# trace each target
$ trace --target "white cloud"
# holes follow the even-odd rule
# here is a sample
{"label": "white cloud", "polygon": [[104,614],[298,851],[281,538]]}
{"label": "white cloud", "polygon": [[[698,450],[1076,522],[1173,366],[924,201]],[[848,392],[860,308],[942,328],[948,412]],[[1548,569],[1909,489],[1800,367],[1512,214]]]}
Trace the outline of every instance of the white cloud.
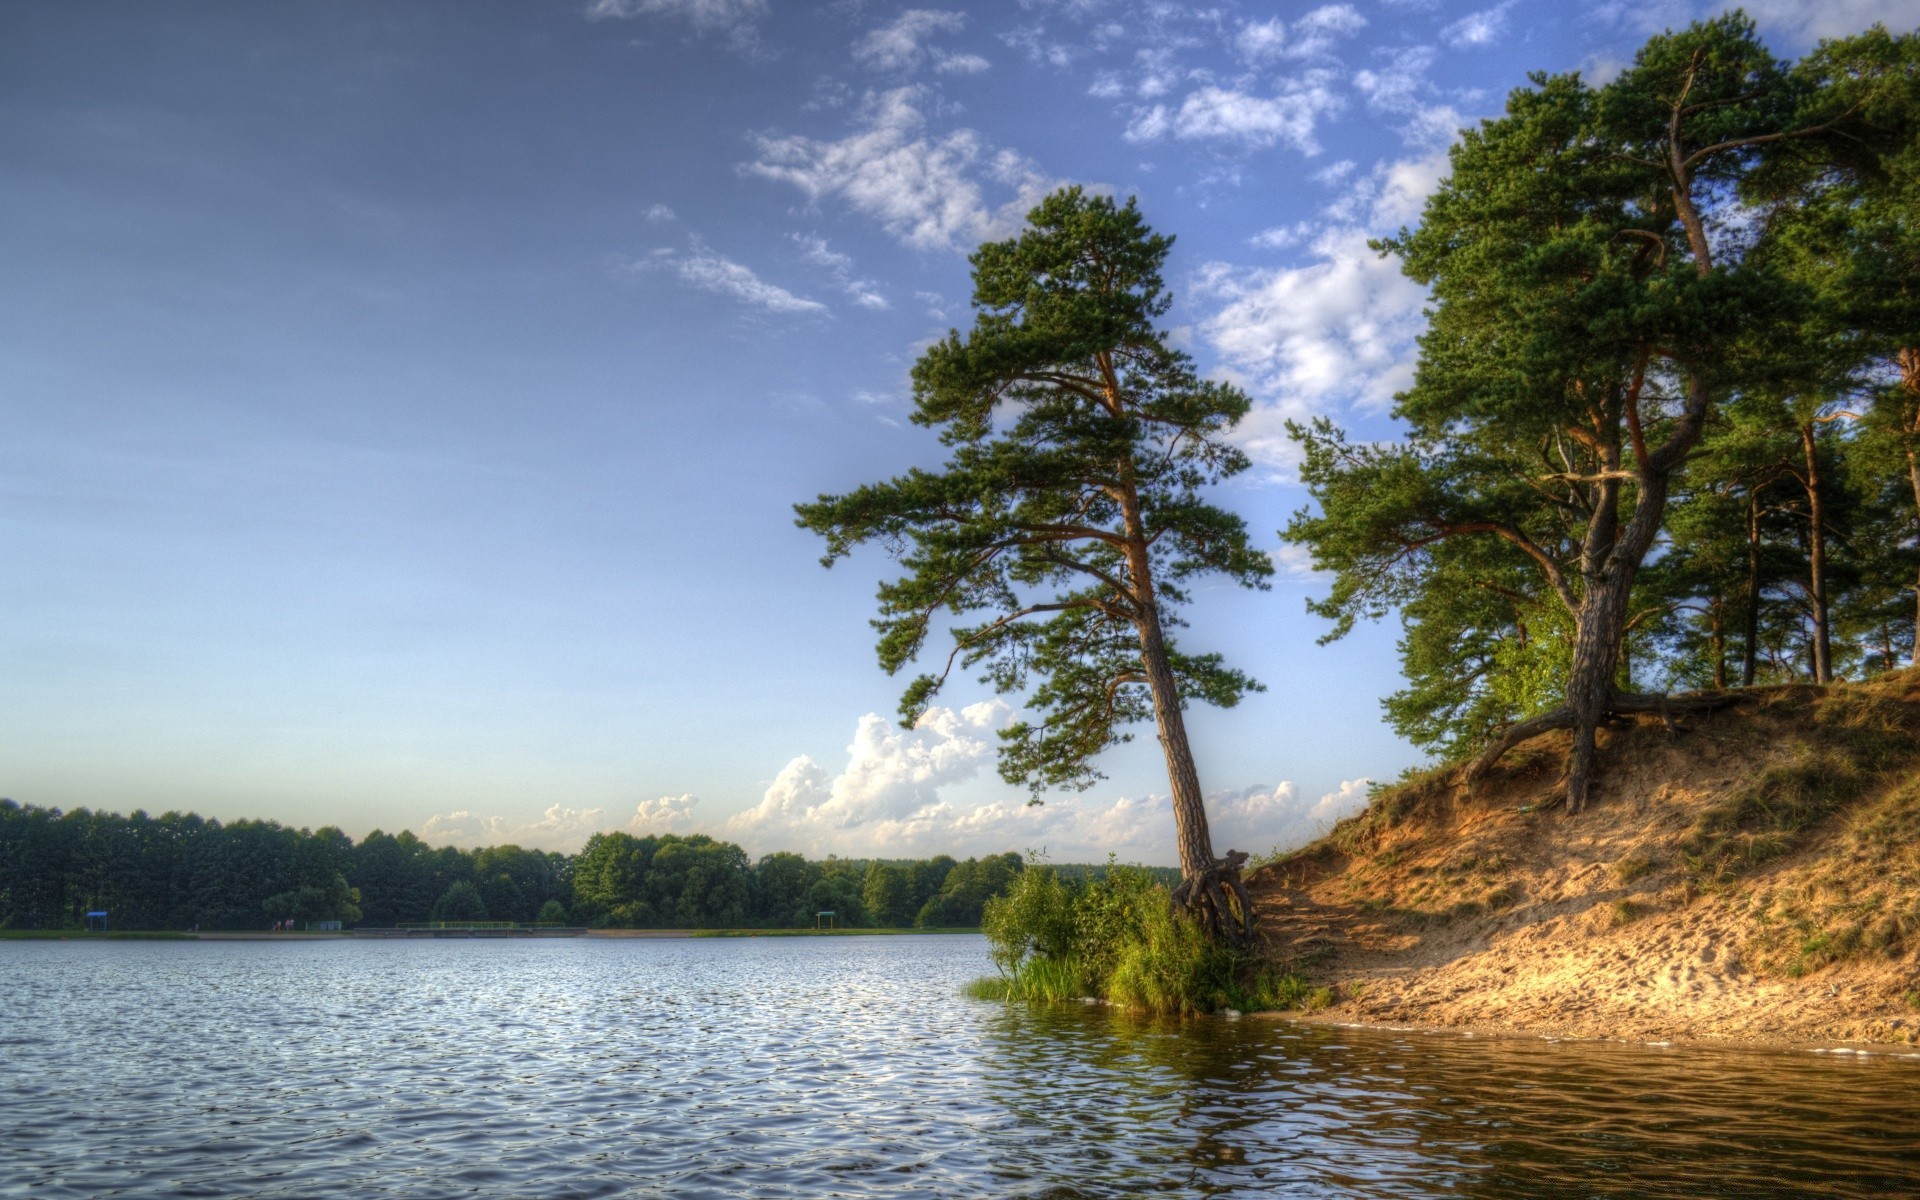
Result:
{"label": "white cloud", "polygon": [[1242,26],[1235,40],[1236,47],[1243,58],[1251,63],[1259,63],[1283,57],[1287,47],[1287,42],[1284,23],[1277,16],[1262,22],[1248,22]]}
{"label": "white cloud", "polygon": [[794,241],[801,246],[805,260],[828,271],[834,280],[857,305],[876,310],[890,309],[890,302],[877,290],[879,285],[873,281],[857,277],[852,258],[845,254],[831,250],[824,238],[810,235],[792,234]]}
{"label": "white cloud", "polygon": [[[1896,33],[1920,27],[1920,0],[1744,0],[1742,6],[1765,31],[1783,34],[1808,46],[1820,39],[1841,37],[1859,33],[1878,22]],[[1702,15],[1719,11],[1731,5],[1710,5],[1702,7]]]}
{"label": "white cloud", "polygon": [[644,17],[665,17],[684,21],[700,34],[724,33],[738,49],[752,49],[757,43],[757,28],[770,9],[767,0],[592,0],[586,11],[588,19],[628,19]]}
{"label": "white cloud", "polygon": [[1202,334],[1223,360],[1244,376],[1262,402],[1242,423],[1236,436],[1249,453],[1271,466],[1292,463],[1295,451],[1284,431],[1284,421],[1347,404],[1383,409],[1411,380],[1426,291],[1400,273],[1398,261],[1382,258],[1367,246],[1364,230],[1348,226],[1326,230],[1312,245],[1315,260],[1303,266],[1238,271],[1218,264],[1203,269],[1194,292],[1201,298],[1218,301],[1221,307],[1201,325]]}
{"label": "white cloud", "polygon": [[1342,782],[1336,790],[1311,801],[1299,796],[1291,781],[1272,788],[1259,787],[1208,796],[1208,808],[1217,851],[1232,847],[1256,853],[1297,848],[1325,834],[1337,821],[1360,811],[1366,804],[1369,781],[1363,778]]}
{"label": "white cloud", "polygon": [[1234,140],[1252,147],[1266,147],[1282,141],[1304,154],[1313,155],[1320,149],[1313,133],[1319,116],[1338,110],[1341,102],[1322,79],[1298,81],[1291,89],[1273,97],[1261,97],[1209,85],[1189,94],[1176,111],[1159,104],[1137,112],[1125,135],[1131,141],[1151,141],[1169,135],[1185,140]]}
{"label": "white cloud", "polygon": [[[995,701],[960,709],[932,708],[910,732],[873,713],[859,720],[844,768],[835,774],[808,756],[796,757],[783,768],[757,805],[730,818],[718,835],[740,840],[754,854],[789,848],[808,854],[915,856],[946,853],[964,856],[1013,851],[1044,850],[1054,861],[1100,861],[1113,852],[1126,861],[1175,862],[1172,806],[1164,794],[1141,797],[1087,795],[1058,797],[1034,806],[1021,794],[966,805],[946,794],[991,768],[996,733],[1013,717],[1006,705]],[[1306,842],[1354,807],[1365,781],[1356,781],[1312,802],[1299,798],[1292,784],[1213,793],[1206,798],[1217,848],[1260,850]]]}
{"label": "white cloud", "polygon": [[677,220],[676,214],[672,208],[662,203],[656,203],[648,208],[644,215],[646,220],[650,223],[668,223]]}
{"label": "white cloud", "polygon": [[848,845],[844,836],[858,830],[856,841],[873,847],[918,840],[928,824],[944,824],[950,811],[941,798],[941,788],[970,779],[993,754],[993,734],[1011,720],[1011,711],[1003,702],[983,702],[958,710],[941,707],[930,708],[909,731],[874,713],[859,720],[844,770],[832,777],[809,756],[795,758],[779,773],[759,804],[732,817],[725,828],[760,849],[795,848],[814,855]]}
{"label": "white cloud", "polygon": [[1468,14],[1444,28],[1440,36],[1450,47],[1458,48],[1490,46],[1506,32],[1508,13],[1517,0],[1505,0],[1494,7]]}
{"label": "white cloud", "polygon": [[1290,57],[1302,58],[1323,56],[1329,53],[1336,39],[1350,35],[1367,26],[1365,19],[1352,5],[1338,4],[1316,8],[1292,24],[1293,40],[1287,52]]}
{"label": "white cloud", "polygon": [[516,824],[498,816],[481,817],[467,810],[459,810],[430,817],[416,830],[419,837],[430,844],[473,848],[511,844],[533,849],[567,852],[576,851],[588,837],[602,828],[604,809],[575,809],[556,804],[546,809],[539,820]]}
{"label": "white cloud", "polygon": [[[976,131],[962,128],[937,139],[926,134],[918,87],[904,87],[868,96],[861,109],[857,131],[834,142],[799,136],[759,138],[759,158],[742,166],[744,172],[798,186],[813,201],[835,196],[875,220],[908,245],[924,249],[969,247],[985,237],[1017,228],[1021,217],[1051,185],[1027,160],[1011,150],[993,150]],[[989,205],[982,184],[983,179],[1015,192],[1014,199],[996,208]]]}
{"label": "white cloud", "polygon": [[665,249],[655,251],[650,258],[635,264],[636,269],[668,269],[690,286],[727,297],[747,306],[787,315],[821,313],[826,311],[826,305],[800,296],[762,279],[747,266],[728,259],[696,243],[692,249],[684,253]]}
{"label": "white cloud", "polygon": [[[1742,0],[1740,6],[1755,20],[1763,34],[1792,42],[1794,49],[1810,48],[1817,40],[1856,34],[1878,22],[1896,33],[1920,26],[1920,0]],[[1724,12],[1735,5],[1722,0],[1608,0],[1589,9],[1591,17],[1643,34],[1651,34]]]}
{"label": "white cloud", "polygon": [[1375,111],[1404,117],[1407,121],[1398,129],[1404,141],[1413,146],[1442,146],[1451,142],[1465,118],[1450,105],[1433,99],[1436,91],[1427,75],[1437,54],[1432,47],[1416,46],[1388,52],[1386,66],[1356,72],[1353,81],[1356,88],[1367,98],[1369,107]]}
{"label": "white cloud", "polygon": [[627,825],[627,830],[637,836],[666,833],[687,833],[694,829],[699,799],[691,794],[676,796],[664,796],[638,803]]}
{"label": "white cloud", "polygon": [[969,53],[961,54],[945,54],[937,56],[935,66],[936,71],[947,74],[976,74],[990,69],[991,63],[980,55]]}
{"label": "white cloud", "polygon": [[953,11],[922,9],[911,9],[903,12],[890,24],[871,30],[853,46],[854,61],[872,70],[884,72],[910,72],[929,62],[941,73],[970,74],[989,69],[990,63],[978,54],[952,54],[930,44],[934,35],[958,33],[966,23],[965,13]]}
{"label": "white cloud", "polygon": [[1284,249],[1300,244],[1311,237],[1317,227],[1311,222],[1303,220],[1289,225],[1272,227],[1262,231],[1249,239],[1250,244],[1267,249]]}

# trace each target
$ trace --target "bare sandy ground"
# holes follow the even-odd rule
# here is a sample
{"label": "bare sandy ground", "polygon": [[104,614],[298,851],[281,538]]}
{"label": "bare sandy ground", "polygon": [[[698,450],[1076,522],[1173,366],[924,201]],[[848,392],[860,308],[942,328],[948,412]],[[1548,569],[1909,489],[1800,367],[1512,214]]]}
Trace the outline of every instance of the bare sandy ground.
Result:
{"label": "bare sandy ground", "polygon": [[[1612,734],[1603,790],[1583,815],[1519,810],[1546,797],[1558,776],[1560,743],[1548,742],[1472,791],[1450,776],[1383,801],[1312,848],[1254,873],[1251,880],[1270,954],[1331,985],[1333,1002],[1316,1020],[1647,1041],[1702,1040],[1794,1044],[1920,1044],[1920,837],[1920,783],[1910,761],[1877,776],[1861,796],[1769,848],[1776,856],[1729,879],[1703,875],[1698,852],[1700,822],[1773,768],[1803,759],[1823,735],[1808,716],[1821,694],[1806,690],[1673,729],[1653,720]],[[1873,694],[1920,719],[1920,681],[1897,678]]]}

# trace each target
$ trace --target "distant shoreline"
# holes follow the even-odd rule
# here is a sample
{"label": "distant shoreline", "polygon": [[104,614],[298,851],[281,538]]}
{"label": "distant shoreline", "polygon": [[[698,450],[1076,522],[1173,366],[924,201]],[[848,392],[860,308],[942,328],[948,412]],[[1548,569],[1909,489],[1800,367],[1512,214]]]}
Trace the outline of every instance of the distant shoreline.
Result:
{"label": "distant shoreline", "polygon": [[938,928],[770,929],[737,928],[717,929],[570,929],[543,931],[452,930],[299,932],[289,931],[126,931],[90,932],[79,930],[0,930],[0,941],[274,941],[281,942],[530,939],[579,938],[607,940],[623,939],[774,938],[918,935],[978,935],[979,928],[945,927]]}

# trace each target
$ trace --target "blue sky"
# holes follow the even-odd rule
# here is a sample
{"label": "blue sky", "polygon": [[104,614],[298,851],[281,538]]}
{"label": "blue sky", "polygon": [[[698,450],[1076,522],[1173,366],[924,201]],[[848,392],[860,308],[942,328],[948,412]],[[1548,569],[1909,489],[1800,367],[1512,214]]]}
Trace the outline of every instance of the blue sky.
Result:
{"label": "blue sky", "polygon": [[[881,555],[820,569],[818,544],[791,524],[791,503],[940,459],[935,438],[907,422],[907,368],[926,341],[968,322],[966,250],[1015,229],[1028,201],[1065,181],[1137,196],[1151,223],[1179,238],[1170,266],[1176,335],[1208,371],[1239,380],[1259,403],[1240,435],[1259,466],[1220,494],[1280,554],[1276,530],[1301,502],[1280,421],[1319,412],[1381,437],[1420,322],[1421,295],[1363,242],[1416,217],[1456,127],[1493,113],[1530,70],[1613,72],[1651,30],[1713,10],[1683,3],[1019,4],[938,8],[729,0],[570,0],[566,3],[15,3],[0,11],[0,794],[25,802],[416,830],[463,845],[505,839],[569,850],[595,829],[703,830],[764,850],[912,854],[1027,849],[1172,861],[1164,779],[1151,738],[1110,755],[1106,784],[1032,809],[991,771],[992,733],[1013,711],[973,686],[913,732],[889,724],[899,685],[876,668],[867,623]],[[1191,719],[1222,843],[1257,850],[1299,838],[1418,757],[1381,724],[1378,700],[1397,685],[1391,625],[1324,647],[1302,601],[1319,585],[1286,554],[1272,593],[1200,592],[1187,644],[1225,652],[1270,688],[1237,709]],[[1750,4],[1781,53],[1879,21],[1912,28],[1920,0]]]}

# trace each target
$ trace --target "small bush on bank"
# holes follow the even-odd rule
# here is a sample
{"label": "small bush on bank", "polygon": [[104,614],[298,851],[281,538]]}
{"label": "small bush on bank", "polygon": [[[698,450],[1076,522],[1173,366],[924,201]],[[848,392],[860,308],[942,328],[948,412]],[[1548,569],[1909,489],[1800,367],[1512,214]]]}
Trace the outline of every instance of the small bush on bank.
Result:
{"label": "small bush on bank", "polygon": [[1224,1008],[1271,1010],[1299,1007],[1311,993],[1305,982],[1257,958],[1212,943],[1198,926],[1173,914],[1170,891],[1146,870],[1110,864],[1102,878],[1068,882],[1042,864],[1029,865],[1006,895],[988,902],[982,922],[999,976],[971,984],[967,993],[977,998],[1045,1002],[1097,997],[1125,1007],[1165,1014],[1202,1013]]}

